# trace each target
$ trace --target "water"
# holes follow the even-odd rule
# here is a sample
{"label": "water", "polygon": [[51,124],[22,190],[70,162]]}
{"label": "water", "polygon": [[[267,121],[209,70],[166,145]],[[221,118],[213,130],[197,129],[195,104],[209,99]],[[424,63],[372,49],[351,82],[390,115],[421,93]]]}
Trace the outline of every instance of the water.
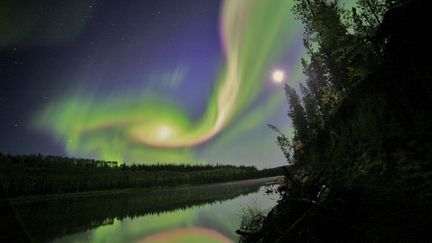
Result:
{"label": "water", "polygon": [[135,190],[119,193],[94,196],[77,197],[65,199],[49,200],[0,207],[0,211],[3,215],[0,220],[2,227],[2,242],[10,241],[19,242],[31,241],[36,242],[158,242],[234,242],[238,240],[235,230],[240,226],[243,209],[247,207],[258,207],[266,211],[277,203],[278,195],[266,195],[264,185],[267,180],[260,179],[240,182],[154,190]]}

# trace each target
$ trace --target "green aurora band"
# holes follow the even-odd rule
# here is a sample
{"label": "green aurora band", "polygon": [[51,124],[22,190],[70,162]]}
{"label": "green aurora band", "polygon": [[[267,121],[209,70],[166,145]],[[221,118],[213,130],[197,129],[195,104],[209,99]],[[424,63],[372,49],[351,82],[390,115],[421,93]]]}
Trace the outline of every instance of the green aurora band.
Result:
{"label": "green aurora band", "polygon": [[[205,111],[200,119],[194,121],[184,109],[166,97],[162,98],[146,93],[139,95],[126,95],[122,97],[107,97],[102,101],[95,102],[91,97],[81,94],[69,96],[61,101],[53,103],[44,108],[34,119],[34,123],[37,128],[49,131],[64,145],[67,152],[72,155],[92,155],[104,160],[127,161],[159,161],[182,162],[196,160],[193,149],[215,137],[235,119],[240,119],[246,110],[257,98],[264,86],[269,69],[281,56],[291,40],[296,37],[298,28],[293,22],[291,11],[293,1],[225,0],[221,8],[220,23],[221,36],[225,57],[225,64],[215,81],[215,86],[210,97]],[[266,103],[273,111],[277,106],[279,98],[269,97]],[[255,123],[257,119],[262,121],[262,117],[254,115]],[[292,76],[300,69],[291,71]]]}

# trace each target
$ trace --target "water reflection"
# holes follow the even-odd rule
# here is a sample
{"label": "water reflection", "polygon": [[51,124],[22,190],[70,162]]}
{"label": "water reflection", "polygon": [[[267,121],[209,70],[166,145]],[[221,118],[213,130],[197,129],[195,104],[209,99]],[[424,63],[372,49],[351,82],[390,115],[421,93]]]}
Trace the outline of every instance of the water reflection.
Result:
{"label": "water reflection", "polygon": [[139,241],[139,243],[152,243],[175,242],[204,242],[208,243],[212,242],[221,243],[229,243],[232,241],[226,237],[222,234],[214,230],[203,228],[181,228],[179,229],[169,230],[146,237],[142,240]]}
{"label": "water reflection", "polygon": [[92,197],[86,197],[35,202],[4,206],[0,207],[2,216],[0,222],[3,227],[0,242],[45,242],[49,241],[66,242],[146,242],[150,239],[156,242],[171,242],[175,239],[183,239],[187,242],[201,242],[204,236],[207,243],[214,242],[225,242],[238,239],[234,230],[239,227],[241,218],[241,209],[248,205],[255,204],[264,208],[269,208],[275,204],[277,198],[266,196],[262,187],[266,180],[255,180],[244,182],[168,189],[150,190],[144,190]]}

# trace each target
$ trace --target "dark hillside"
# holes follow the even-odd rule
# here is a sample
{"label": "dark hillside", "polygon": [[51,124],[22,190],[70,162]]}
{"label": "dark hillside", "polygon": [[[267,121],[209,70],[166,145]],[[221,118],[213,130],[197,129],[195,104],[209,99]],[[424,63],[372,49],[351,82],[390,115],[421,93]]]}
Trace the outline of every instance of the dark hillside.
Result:
{"label": "dark hillside", "polygon": [[[282,199],[263,221],[260,232],[240,232],[248,242],[430,242],[429,227],[432,223],[432,67],[430,39],[426,36],[430,7],[425,1],[359,1],[358,11],[351,11],[355,34],[347,34],[343,31],[328,33],[324,26],[331,24],[329,16],[342,16],[344,11],[331,1],[298,1],[295,10],[307,26],[305,42],[308,48],[308,40],[318,45],[317,50],[308,50],[312,60],[305,64],[305,73],[308,78],[306,86],[302,88],[303,100],[299,100],[292,88],[286,87],[291,109],[289,114],[297,127],[293,140],[280,133],[278,139],[292,166],[287,173],[287,189]],[[325,94],[314,92],[313,84],[317,84],[321,90],[332,89],[334,99],[330,102],[324,98]],[[340,45],[329,52],[327,38]],[[353,40],[344,47],[342,38]],[[321,67],[325,67],[321,77],[318,72]],[[348,26],[341,19],[337,18],[342,26]],[[383,13],[378,18],[380,6]],[[377,19],[376,24],[370,23],[373,19]]]}

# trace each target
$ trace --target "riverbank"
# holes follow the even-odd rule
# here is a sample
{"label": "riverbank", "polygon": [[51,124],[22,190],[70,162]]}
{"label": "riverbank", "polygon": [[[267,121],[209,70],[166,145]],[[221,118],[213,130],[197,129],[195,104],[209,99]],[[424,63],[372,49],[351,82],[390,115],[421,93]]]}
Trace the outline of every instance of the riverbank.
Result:
{"label": "riverbank", "polygon": [[178,191],[181,190],[189,190],[192,188],[197,189],[206,187],[231,186],[248,186],[261,183],[263,184],[276,183],[280,182],[283,178],[283,176],[274,176],[272,177],[268,177],[253,179],[232,181],[216,183],[196,185],[189,185],[167,186],[163,186],[147,188],[132,188],[112,190],[94,191],[80,192],[59,194],[41,195],[25,196],[15,197],[0,199],[0,206],[13,205],[38,202],[45,201],[55,200],[72,199],[93,197],[115,195],[124,194],[139,193],[143,193],[153,191],[157,191],[161,193],[168,193],[174,190]]}
{"label": "riverbank", "polygon": [[0,198],[9,198],[45,195],[100,191],[121,190],[132,188],[153,188],[163,186],[194,185],[207,184],[274,176],[283,174],[282,167],[258,170],[257,167],[214,164],[143,164],[119,165],[115,162],[53,156],[33,155],[6,155],[0,154]]}
{"label": "riverbank", "polygon": [[305,25],[304,43],[309,56],[302,61],[305,80],[299,95],[296,87],[285,86],[290,106],[288,114],[291,118],[294,130],[292,137],[284,135],[275,126],[271,127],[278,135],[277,140],[290,165],[286,173],[287,181],[283,197],[265,218],[261,216],[250,225],[242,226],[243,242],[394,242],[431,242],[430,229],[432,222],[432,108],[432,65],[428,38],[424,37],[423,23],[429,21],[428,14],[429,9],[423,1],[359,1],[350,9],[335,1],[315,1],[295,0],[293,10]]}

